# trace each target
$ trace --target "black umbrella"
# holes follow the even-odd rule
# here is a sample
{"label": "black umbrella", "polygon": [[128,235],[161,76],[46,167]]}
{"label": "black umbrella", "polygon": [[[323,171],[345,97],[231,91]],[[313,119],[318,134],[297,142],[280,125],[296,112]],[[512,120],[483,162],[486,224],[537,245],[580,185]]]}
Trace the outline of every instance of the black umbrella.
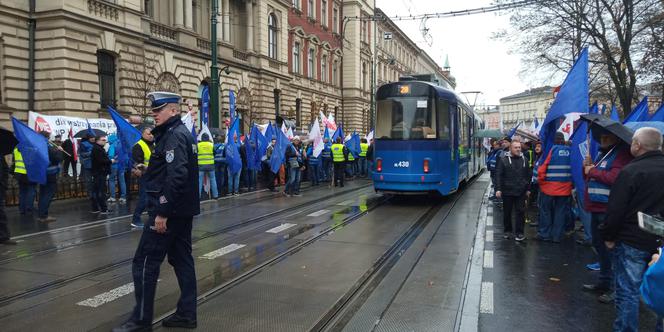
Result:
{"label": "black umbrella", "polygon": [[592,133],[595,140],[599,141],[599,137],[603,133],[607,132],[612,134],[616,136],[620,139],[629,144],[631,144],[632,138],[634,132],[630,129],[621,123],[610,119],[602,115],[596,114],[581,114],[581,120],[589,122]]}
{"label": "black umbrella", "polygon": [[7,129],[0,127],[0,156],[3,156],[12,153],[13,150],[18,143],[18,142],[13,133]]}
{"label": "black umbrella", "polygon": [[[89,132],[87,128],[76,133],[75,138],[86,138]],[[98,129],[92,128],[92,130],[94,133],[95,137],[105,136],[108,134],[102,130]]]}

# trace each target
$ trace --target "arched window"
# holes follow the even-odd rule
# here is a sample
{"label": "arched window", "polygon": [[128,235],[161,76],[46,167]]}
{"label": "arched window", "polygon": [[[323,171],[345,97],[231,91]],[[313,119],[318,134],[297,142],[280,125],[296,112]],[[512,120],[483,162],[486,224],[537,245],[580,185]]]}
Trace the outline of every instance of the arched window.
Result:
{"label": "arched window", "polygon": [[276,15],[273,13],[268,16],[268,56],[273,59],[277,59],[277,30],[278,32],[277,24],[277,20]]}
{"label": "arched window", "polygon": [[321,81],[325,83],[329,82],[328,81],[328,67],[327,62],[328,60],[327,55],[324,55],[321,60]]}
{"label": "arched window", "polygon": [[109,106],[115,106],[116,100],[116,84],[115,80],[116,70],[115,58],[112,54],[101,51],[97,51],[98,70],[99,84],[100,104],[101,108],[105,108]]}

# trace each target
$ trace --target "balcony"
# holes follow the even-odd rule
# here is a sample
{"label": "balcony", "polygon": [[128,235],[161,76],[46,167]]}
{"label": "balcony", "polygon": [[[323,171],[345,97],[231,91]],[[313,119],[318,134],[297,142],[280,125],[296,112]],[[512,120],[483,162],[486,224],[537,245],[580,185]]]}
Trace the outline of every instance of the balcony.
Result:
{"label": "balcony", "polygon": [[201,38],[197,38],[197,48],[201,49],[202,50],[210,51],[211,49],[211,43],[209,40]]}
{"label": "balcony", "polygon": [[248,61],[249,55],[247,52],[243,52],[238,50],[233,50],[233,57],[240,60],[244,61]]}
{"label": "balcony", "polygon": [[168,26],[153,22],[150,22],[150,32],[151,36],[164,40],[171,42],[177,42],[177,31],[174,29]]}
{"label": "balcony", "polygon": [[89,13],[95,16],[111,20],[118,21],[119,17],[119,10],[117,6],[108,2],[104,1],[94,0],[87,0],[88,8]]}

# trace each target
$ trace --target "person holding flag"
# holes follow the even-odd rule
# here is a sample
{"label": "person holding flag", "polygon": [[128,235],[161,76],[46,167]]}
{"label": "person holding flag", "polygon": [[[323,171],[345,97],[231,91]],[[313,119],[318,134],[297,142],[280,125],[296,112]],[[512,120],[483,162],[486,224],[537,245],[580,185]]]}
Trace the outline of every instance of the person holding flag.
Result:
{"label": "person holding flag", "polygon": [[[55,195],[57,188],[57,176],[61,171],[60,167],[63,157],[62,148],[50,142],[47,149],[48,159],[48,165],[46,169],[46,182],[39,185],[38,212],[38,221],[44,223],[54,222],[57,220],[49,215],[49,208],[52,200]],[[50,132],[43,131],[39,133],[48,141],[50,137]]]}
{"label": "person holding flag", "polygon": [[321,178],[321,163],[320,150],[318,155],[315,154],[314,144],[312,141],[307,147],[306,152],[308,164],[309,174],[310,180],[312,186],[318,186]]}
{"label": "person holding flag", "polygon": [[25,215],[33,212],[35,198],[37,191],[37,184],[29,180],[27,174],[27,169],[23,160],[23,157],[17,146],[13,151],[13,162],[14,176],[19,188],[19,200],[18,205],[20,214]]}
{"label": "person holding flag", "polygon": [[218,134],[214,136],[214,141],[213,150],[214,154],[215,176],[217,185],[217,189],[219,196],[223,196],[225,191],[225,186],[226,182],[225,180],[227,172],[227,163],[225,153],[225,145],[223,136]]}
{"label": "person holding flag", "polygon": [[110,175],[108,180],[110,197],[108,199],[108,203],[115,203],[116,185],[117,183],[119,186],[120,196],[117,202],[121,204],[126,204],[126,180],[125,176],[126,168],[126,163],[123,159],[124,150],[121,142],[116,134],[108,135],[109,144],[108,155],[112,163],[111,166]]}
{"label": "person holding flag", "polygon": [[303,157],[301,153],[301,142],[299,136],[294,136],[292,143],[288,147],[285,152],[285,157],[287,161],[288,175],[288,182],[285,189],[284,194],[289,197],[294,196],[300,196],[301,169],[303,164]]}
{"label": "person holding flag", "polygon": [[228,195],[239,195],[240,178],[242,167],[242,160],[240,152],[239,131],[239,119],[235,119],[228,131],[226,147],[225,148],[225,153],[228,165],[227,169],[228,179]]}
{"label": "person holding flag", "polygon": [[275,146],[277,142],[275,136],[271,136],[271,140],[266,149],[266,152],[263,160],[262,161],[264,172],[265,184],[268,189],[272,192],[276,192],[275,186],[276,172],[271,171],[271,160]]}

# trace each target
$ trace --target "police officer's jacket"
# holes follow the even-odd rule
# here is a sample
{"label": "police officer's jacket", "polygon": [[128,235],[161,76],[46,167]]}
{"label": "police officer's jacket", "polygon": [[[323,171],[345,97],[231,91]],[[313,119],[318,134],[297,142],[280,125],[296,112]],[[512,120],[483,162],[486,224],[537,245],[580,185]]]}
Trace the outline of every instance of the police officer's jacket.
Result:
{"label": "police officer's jacket", "polygon": [[155,146],[145,177],[146,185],[146,191],[156,200],[154,203],[155,209],[154,213],[168,218],[179,217],[188,218],[200,213],[198,185],[198,172],[197,147],[190,132],[182,122],[179,116],[174,116],[162,124],[154,128]]}

